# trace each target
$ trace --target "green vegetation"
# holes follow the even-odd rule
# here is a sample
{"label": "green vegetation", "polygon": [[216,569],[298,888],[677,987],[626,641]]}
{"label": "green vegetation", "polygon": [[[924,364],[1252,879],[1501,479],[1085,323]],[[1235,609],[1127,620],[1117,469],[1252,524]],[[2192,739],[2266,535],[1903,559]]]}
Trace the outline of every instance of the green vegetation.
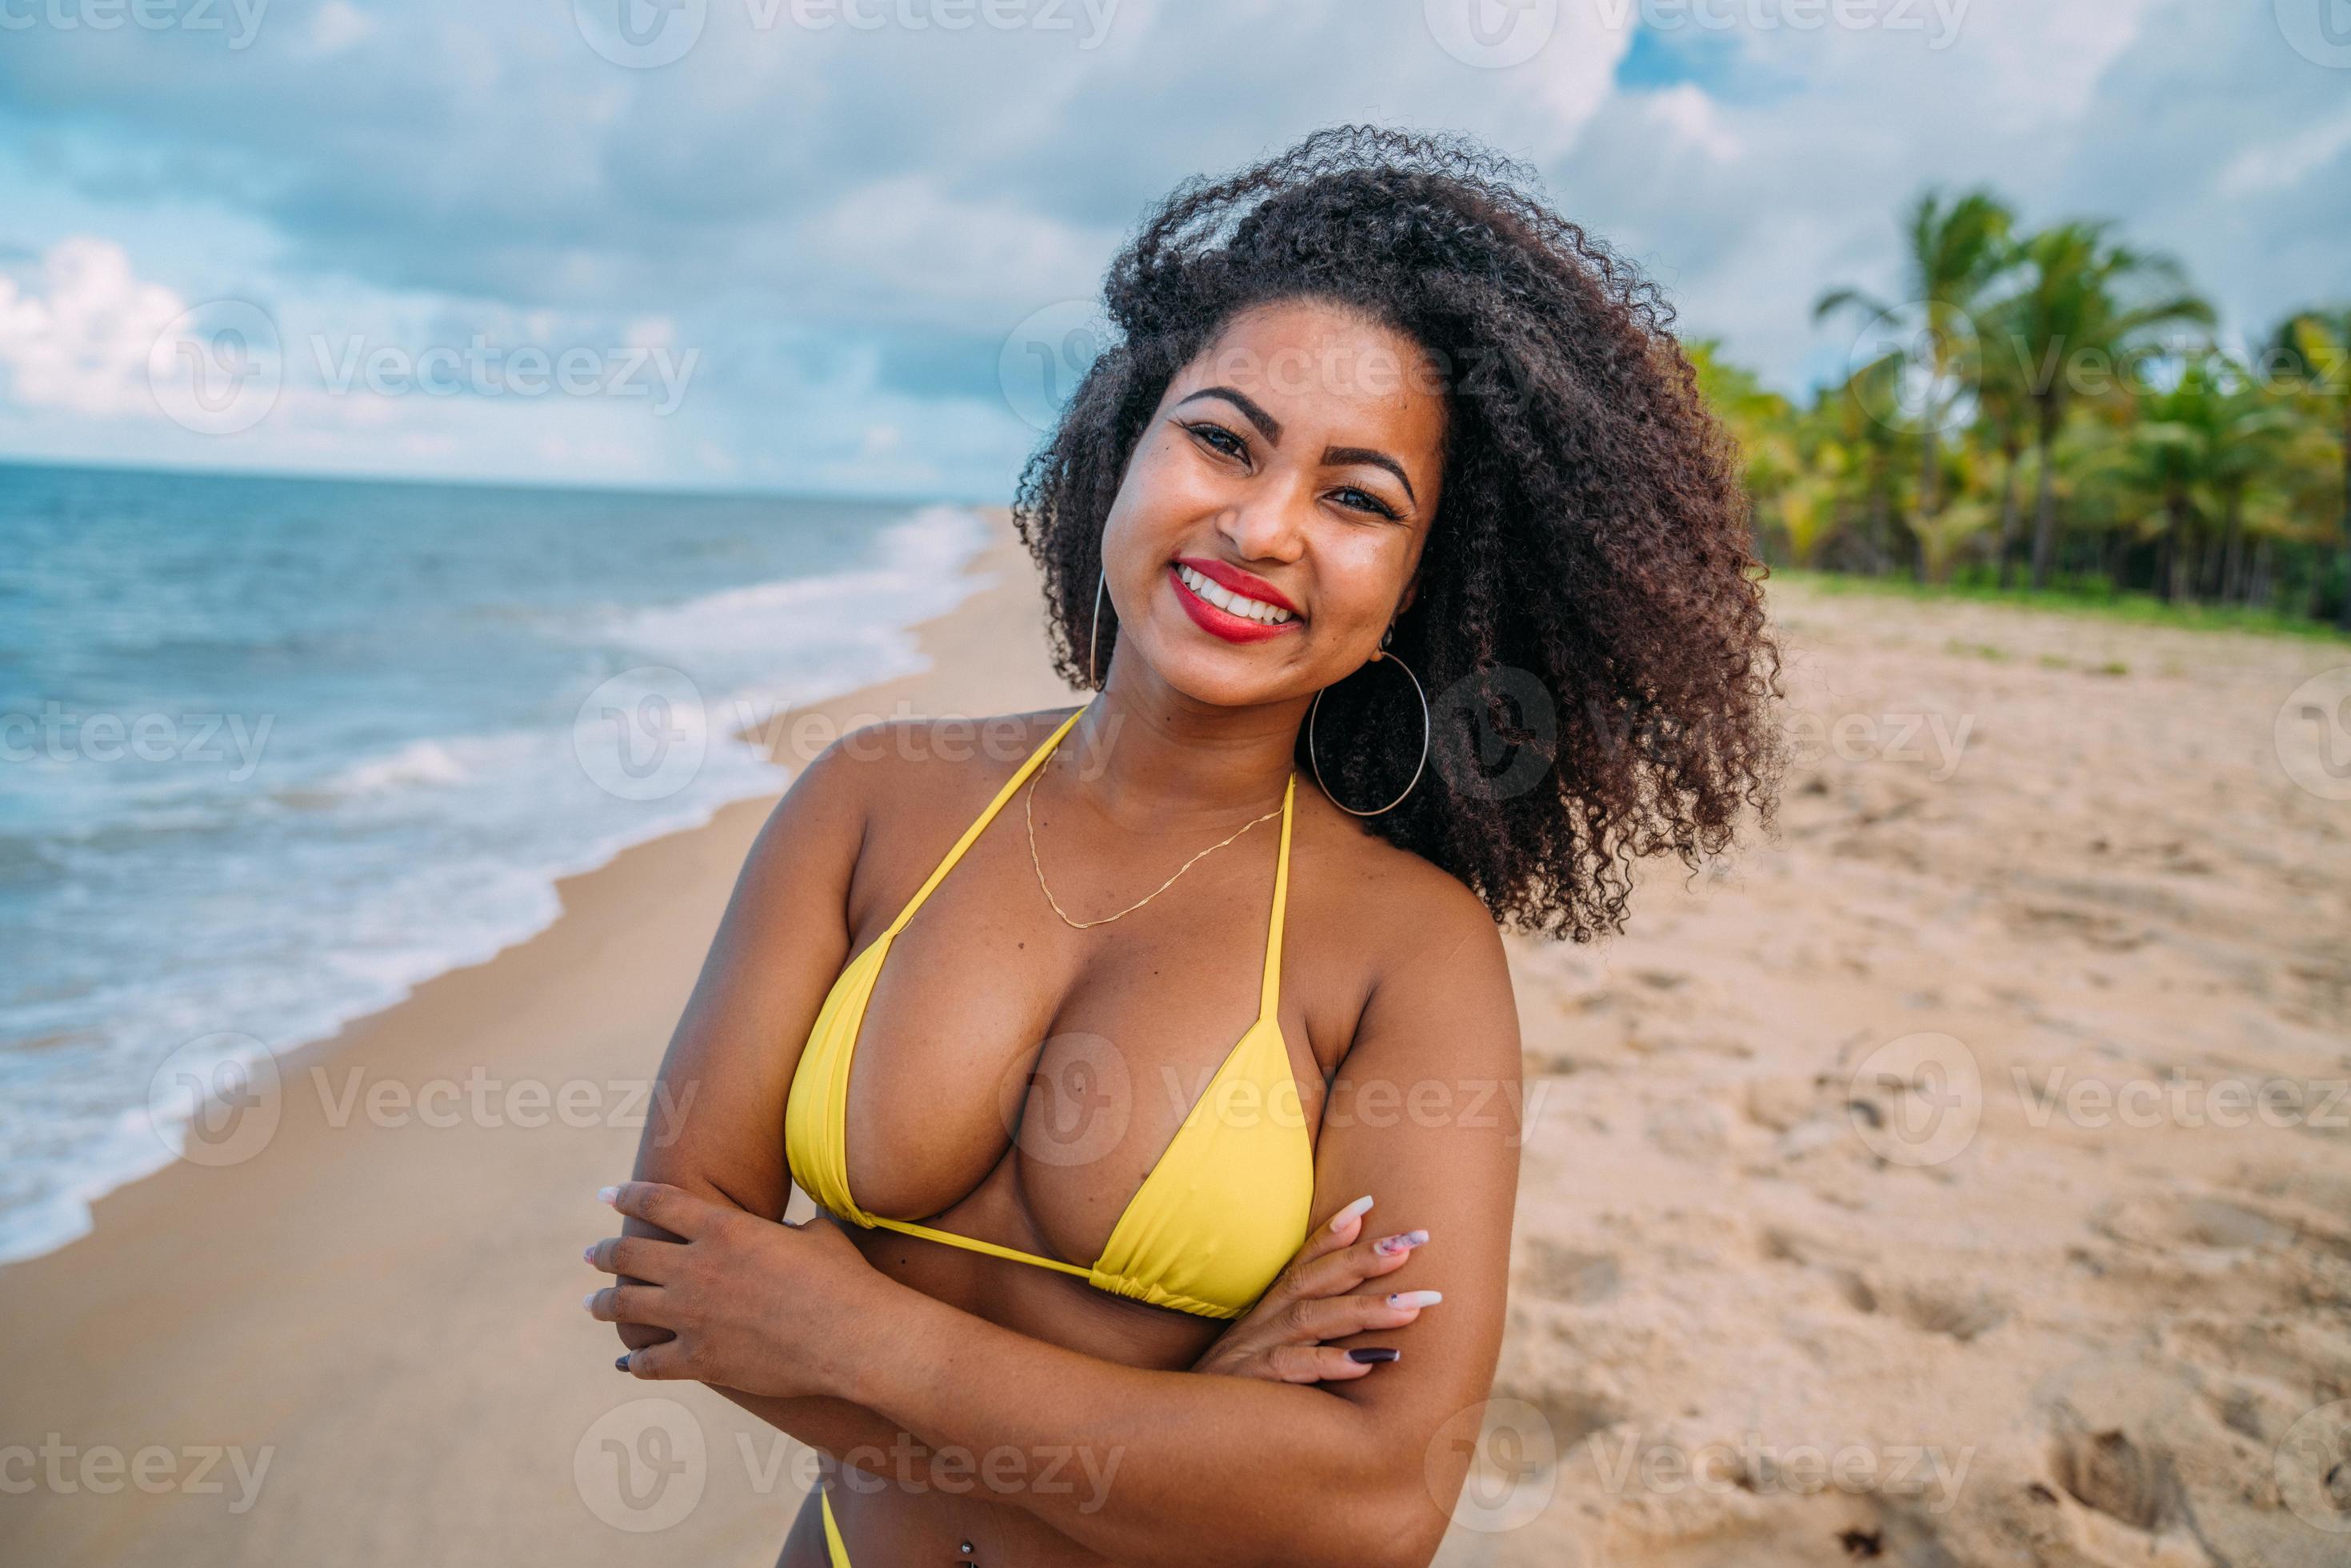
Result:
{"label": "green vegetation", "polygon": [[[2004,589],[1982,576],[1955,577],[1941,582],[1927,582],[1906,577],[1871,576],[1783,567],[1773,566],[1768,585],[1789,581],[1825,594],[1865,593],[1923,600],[1967,600],[2050,611],[2096,614],[2126,623],[2189,630],[2220,630],[2277,633],[2335,640],[2344,635],[2333,623],[2275,609],[2239,604],[2207,604],[2190,601],[2166,602],[2147,592],[2116,589],[2108,580],[2062,580],[2038,593],[2020,584]],[[2097,673],[2124,674],[2126,670],[2113,669]]]}
{"label": "green vegetation", "polygon": [[2137,622],[2328,634],[2351,631],[2351,306],[2292,311],[2256,346],[2230,346],[2175,260],[2127,245],[2104,222],[2067,222],[2027,234],[1996,195],[1978,189],[1951,199],[1930,190],[1904,214],[1907,303],[1892,304],[1847,287],[1823,294],[1814,318],[1849,322],[1859,331],[1843,379],[1799,407],[1698,341],[1690,348],[1704,392],[1741,444],[1761,552],[1774,569],[1828,588],[1853,584],[2097,612]]}

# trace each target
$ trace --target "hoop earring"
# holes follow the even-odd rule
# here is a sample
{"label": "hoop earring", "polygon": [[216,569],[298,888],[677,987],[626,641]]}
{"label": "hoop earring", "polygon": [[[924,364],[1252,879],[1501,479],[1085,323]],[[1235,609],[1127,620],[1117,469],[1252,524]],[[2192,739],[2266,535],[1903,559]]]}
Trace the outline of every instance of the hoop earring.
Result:
{"label": "hoop earring", "polygon": [[1088,675],[1090,685],[1097,691],[1102,690],[1102,681],[1096,674],[1095,660],[1106,575],[1102,569],[1098,569],[1098,580],[1092,617],[1090,624]]}
{"label": "hoop earring", "polygon": [[1309,736],[1310,758],[1318,785],[1339,809],[1364,819],[1380,815],[1393,810],[1409,796],[1424,771],[1429,752],[1431,733],[1430,715],[1424,690],[1411,668],[1399,657],[1384,650],[1393,634],[1393,628],[1382,638],[1382,649],[1374,651],[1373,661],[1384,659],[1396,664],[1412,681],[1423,712],[1423,744],[1413,777],[1401,793],[1383,807],[1371,810],[1359,810],[1336,800],[1324,783],[1315,748],[1314,726],[1322,693],[1319,690],[1310,709]]}

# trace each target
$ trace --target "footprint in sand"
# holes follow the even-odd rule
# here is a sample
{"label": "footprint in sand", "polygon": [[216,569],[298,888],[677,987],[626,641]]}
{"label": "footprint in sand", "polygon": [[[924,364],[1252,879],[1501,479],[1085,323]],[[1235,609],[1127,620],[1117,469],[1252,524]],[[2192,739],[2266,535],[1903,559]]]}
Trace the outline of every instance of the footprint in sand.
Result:
{"label": "footprint in sand", "polygon": [[1622,1277],[1617,1260],[1613,1255],[1582,1251],[1537,1238],[1529,1241],[1520,1278],[1526,1288],[1550,1300],[1574,1304],[1592,1304],[1613,1299],[1621,1290]]}
{"label": "footprint in sand", "polygon": [[2184,1500],[2175,1468],[2168,1456],[2142,1448],[2120,1429],[2091,1430],[2062,1427],[2053,1439],[2050,1466],[2062,1489],[2079,1503],[2149,1535],[2159,1534],[2181,1514]]}

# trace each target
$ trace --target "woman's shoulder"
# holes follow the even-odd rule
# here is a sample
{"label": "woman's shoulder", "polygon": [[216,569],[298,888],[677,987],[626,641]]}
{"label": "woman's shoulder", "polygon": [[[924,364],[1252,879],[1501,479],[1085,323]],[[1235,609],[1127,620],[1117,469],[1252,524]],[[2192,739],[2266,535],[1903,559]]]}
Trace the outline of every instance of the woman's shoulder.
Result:
{"label": "woman's shoulder", "polygon": [[1297,796],[1296,845],[1311,854],[1319,878],[1338,904],[1378,918],[1376,925],[1402,932],[1440,930],[1458,936],[1479,930],[1496,932],[1495,923],[1483,900],[1459,878],[1432,862],[1376,834],[1364,821],[1343,811],[1303,777]]}
{"label": "woman's shoulder", "polygon": [[868,818],[907,809],[946,810],[971,796],[976,812],[1077,707],[1071,706],[987,716],[949,715],[883,718],[851,727],[828,743],[795,779],[794,789],[820,793]]}
{"label": "woman's shoulder", "polygon": [[1387,841],[1315,790],[1301,788],[1298,845],[1308,852],[1291,867],[1292,905],[1303,902],[1328,931],[1345,934],[1346,945],[1362,956],[1366,1000],[1385,989],[1392,997],[1426,979],[1451,988],[1483,987],[1506,998],[1510,993],[1507,955],[1499,925],[1484,900],[1458,877],[1418,854]]}

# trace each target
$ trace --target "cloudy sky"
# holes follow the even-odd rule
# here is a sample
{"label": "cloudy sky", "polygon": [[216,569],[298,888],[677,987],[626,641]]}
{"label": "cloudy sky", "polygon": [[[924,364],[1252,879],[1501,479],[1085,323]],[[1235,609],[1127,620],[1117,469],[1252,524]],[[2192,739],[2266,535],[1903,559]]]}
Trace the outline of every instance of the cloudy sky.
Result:
{"label": "cloudy sky", "polygon": [[1231,168],[1338,120],[1465,130],[1534,166],[1556,205],[1646,267],[1680,308],[1682,325],[1793,392],[1834,372],[1855,329],[1813,327],[1809,306],[1832,283],[1899,295],[1896,214],[1924,185],[1991,183],[2032,223],[2099,215],[2183,261],[2234,331],[2260,333],[2291,307],[2351,297],[2351,0],[0,0],[0,457],[552,482],[1001,497],[1030,447],[1111,253],[1145,209],[1185,176]]}

